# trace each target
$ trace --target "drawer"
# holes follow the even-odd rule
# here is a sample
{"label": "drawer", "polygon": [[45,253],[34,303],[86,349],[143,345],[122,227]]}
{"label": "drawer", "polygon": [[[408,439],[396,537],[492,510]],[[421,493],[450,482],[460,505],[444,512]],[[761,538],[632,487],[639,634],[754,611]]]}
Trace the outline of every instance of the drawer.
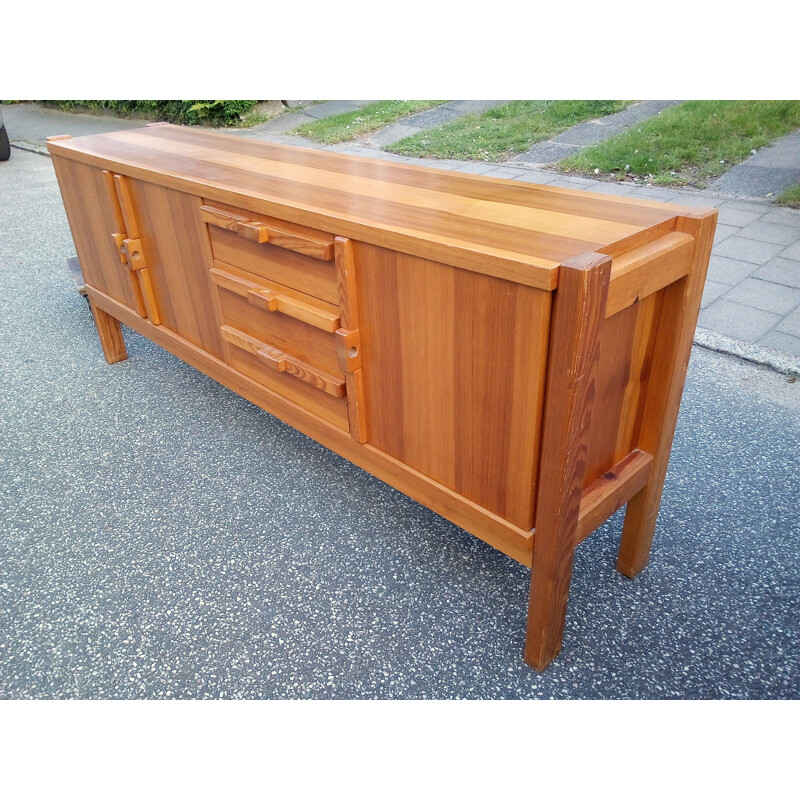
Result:
{"label": "drawer", "polygon": [[337,304],[339,292],[334,254],[334,235],[211,201],[204,200],[199,212],[208,229],[214,258],[266,279],[330,303]]}
{"label": "drawer", "polygon": [[222,337],[226,344],[226,360],[232,367],[345,430],[349,430],[345,375],[340,368],[335,332],[341,324],[338,309],[332,305],[215,260],[210,276],[218,290]]}

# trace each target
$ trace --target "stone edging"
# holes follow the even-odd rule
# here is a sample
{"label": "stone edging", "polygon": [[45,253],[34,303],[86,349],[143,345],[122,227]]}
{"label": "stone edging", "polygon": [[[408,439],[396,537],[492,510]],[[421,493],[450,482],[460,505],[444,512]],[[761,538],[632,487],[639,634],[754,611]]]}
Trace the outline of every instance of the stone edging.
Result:
{"label": "stone edging", "polygon": [[732,355],[749,362],[767,367],[775,371],[788,376],[800,376],[800,359],[789,354],[767,347],[734,339],[707,329],[699,327],[695,330],[694,344],[706,349],[723,354]]}

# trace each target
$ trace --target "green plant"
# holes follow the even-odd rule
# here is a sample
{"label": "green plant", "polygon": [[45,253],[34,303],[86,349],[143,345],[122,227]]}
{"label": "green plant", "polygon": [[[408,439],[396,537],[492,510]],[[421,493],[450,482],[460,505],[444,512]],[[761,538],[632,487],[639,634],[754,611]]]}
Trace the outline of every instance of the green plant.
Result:
{"label": "green plant", "polygon": [[410,156],[501,161],[580,122],[618,112],[630,105],[631,101],[560,101],[513,101],[488,110],[484,113],[465,116],[437,128],[421,132],[384,148],[391,152]]}
{"label": "green plant", "polygon": [[439,105],[443,102],[439,100],[429,101],[425,100],[407,101],[389,100],[368,104],[359,109],[319,120],[299,127],[293,133],[320,142],[331,144],[352,140],[360,135],[374,131],[408,115]]}
{"label": "green plant", "polygon": [[658,184],[687,184],[702,188],[707,182],[748,157],[755,150],[800,126],[800,101],[689,101],[664,111],[621,134],[560,162],[558,166],[565,171],[620,178],[638,176]]}
{"label": "green plant", "polygon": [[255,106],[260,101],[254,100],[60,100],[48,102],[66,110],[110,111],[121,116],[145,116],[165,121],[191,125],[210,124],[225,126],[240,125],[242,115]]}
{"label": "green plant", "polygon": [[800,182],[786,189],[775,201],[777,205],[800,209]]}

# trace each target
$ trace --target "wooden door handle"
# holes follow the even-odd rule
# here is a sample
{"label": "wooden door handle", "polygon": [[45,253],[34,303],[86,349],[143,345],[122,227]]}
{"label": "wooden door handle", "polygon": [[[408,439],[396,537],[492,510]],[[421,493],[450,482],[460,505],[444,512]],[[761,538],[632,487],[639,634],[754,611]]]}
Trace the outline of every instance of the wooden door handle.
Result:
{"label": "wooden door handle", "polygon": [[[102,172],[109,200],[114,218],[116,232],[111,234],[121,264],[129,268],[131,267],[130,259],[126,246],[126,242],[130,241],[127,224],[125,218],[118,189],[118,181],[120,177],[107,170],[103,170]],[[145,297],[140,278],[135,272],[129,271],[129,278],[133,292],[136,311],[140,317],[147,318],[149,310],[147,304],[149,299]],[[154,323],[158,324],[158,316],[157,311]]]}

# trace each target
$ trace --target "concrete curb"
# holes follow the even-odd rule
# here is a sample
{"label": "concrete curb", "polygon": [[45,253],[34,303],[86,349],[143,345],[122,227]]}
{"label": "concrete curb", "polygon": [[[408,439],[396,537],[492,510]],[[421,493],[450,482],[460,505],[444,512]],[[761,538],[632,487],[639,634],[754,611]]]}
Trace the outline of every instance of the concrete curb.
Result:
{"label": "concrete curb", "polygon": [[698,327],[695,332],[694,344],[705,349],[723,354],[732,355],[749,362],[767,367],[779,373],[789,376],[800,376],[800,359],[791,355],[771,348],[734,339],[704,328]]}
{"label": "concrete curb", "polygon": [[46,147],[24,141],[11,141],[10,143],[12,147],[50,157]]}

